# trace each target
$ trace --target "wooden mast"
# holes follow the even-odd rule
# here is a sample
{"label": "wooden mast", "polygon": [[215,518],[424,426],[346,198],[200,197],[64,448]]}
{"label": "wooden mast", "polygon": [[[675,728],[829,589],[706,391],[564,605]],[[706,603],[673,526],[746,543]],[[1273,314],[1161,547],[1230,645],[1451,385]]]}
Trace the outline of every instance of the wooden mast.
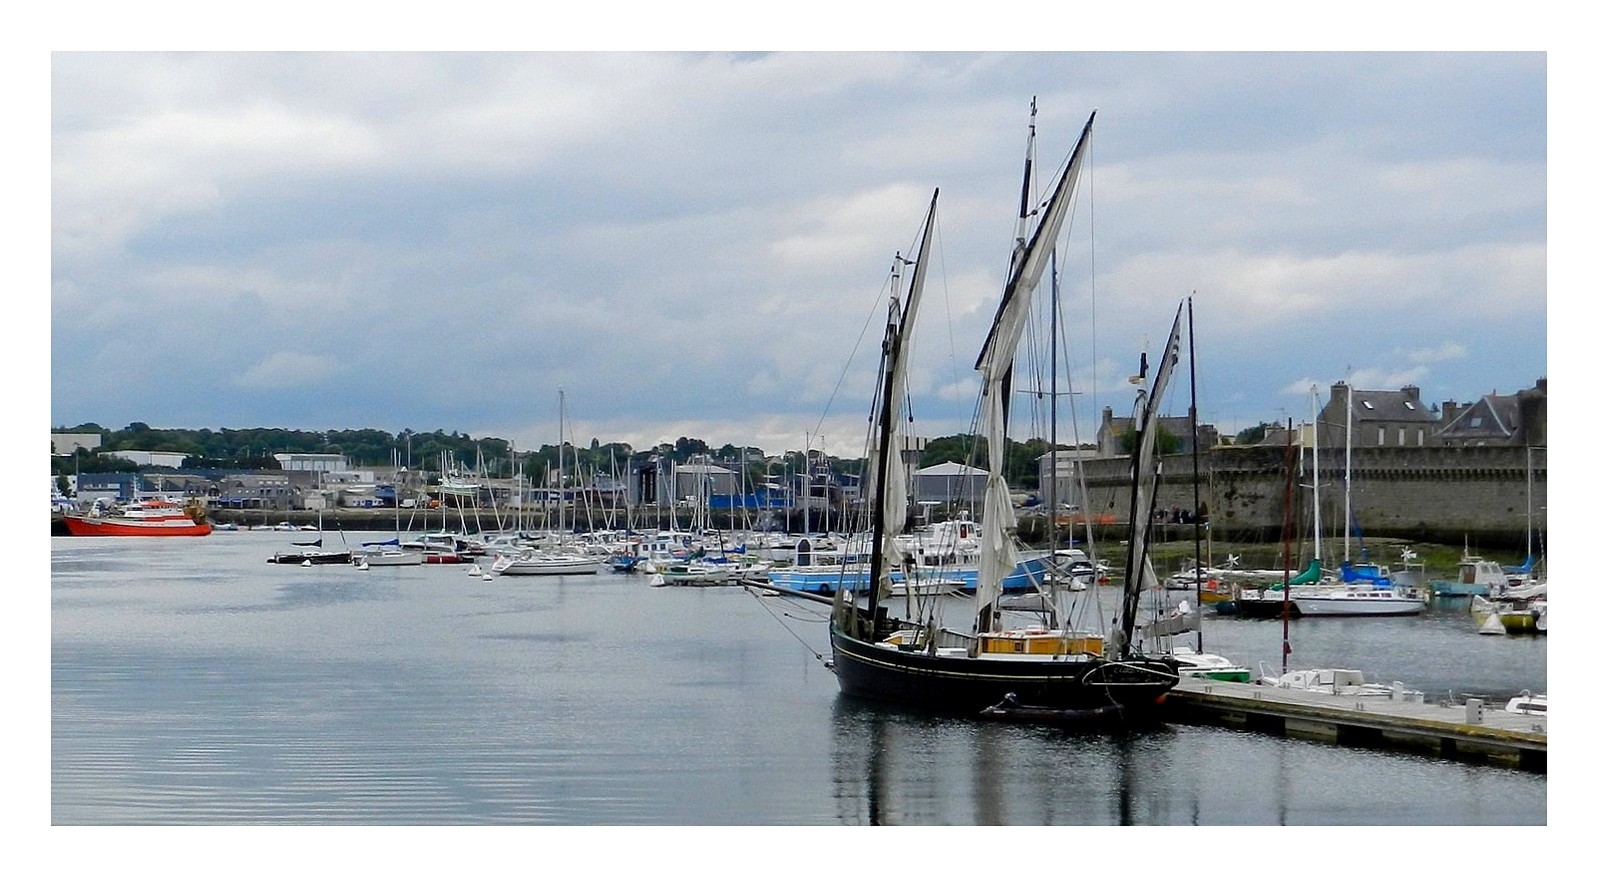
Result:
{"label": "wooden mast", "polygon": [[[883,343],[881,390],[878,412],[875,480],[872,501],[872,551],[870,577],[867,586],[864,627],[865,638],[874,640],[879,589],[886,591],[891,570],[885,554],[892,536],[902,530],[906,511],[904,507],[888,508],[888,499],[895,470],[901,468],[890,465],[892,455],[902,453],[900,431],[897,427],[899,407],[903,400],[906,365],[902,360],[906,347],[906,339],[911,331],[920,289],[924,282],[924,264],[930,253],[930,241],[935,220],[938,191],[934,189],[905,298],[895,314],[896,301],[891,303]],[[838,595],[846,590],[840,582]],[[909,569],[904,571],[908,585]],[[896,516],[890,525],[889,515]]]}

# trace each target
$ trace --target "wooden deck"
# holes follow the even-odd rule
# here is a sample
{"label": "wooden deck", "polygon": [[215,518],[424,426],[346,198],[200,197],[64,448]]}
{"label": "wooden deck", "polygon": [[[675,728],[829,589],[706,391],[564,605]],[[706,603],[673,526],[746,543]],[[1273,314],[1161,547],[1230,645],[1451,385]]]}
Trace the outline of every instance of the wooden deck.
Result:
{"label": "wooden deck", "polygon": [[1467,707],[1289,690],[1252,684],[1188,678],[1181,681],[1165,700],[1172,721],[1265,731],[1294,737],[1348,745],[1422,752],[1453,759],[1493,763],[1546,774],[1547,767],[1547,717],[1511,714],[1499,709],[1481,708],[1477,722]]}

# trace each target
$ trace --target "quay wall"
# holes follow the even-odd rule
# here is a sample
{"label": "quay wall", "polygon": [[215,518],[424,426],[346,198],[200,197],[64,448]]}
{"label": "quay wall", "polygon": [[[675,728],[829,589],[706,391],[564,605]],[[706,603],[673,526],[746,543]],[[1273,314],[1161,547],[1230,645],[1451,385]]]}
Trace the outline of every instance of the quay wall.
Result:
{"label": "quay wall", "polygon": [[[1545,450],[1514,447],[1412,448],[1355,448],[1346,466],[1343,449],[1322,449],[1318,467],[1321,531],[1324,538],[1344,532],[1344,474],[1352,472],[1348,495],[1356,534],[1440,543],[1525,549],[1528,529],[1528,510],[1535,539],[1546,531],[1547,467]],[[1299,462],[1297,448],[1290,459],[1284,446],[1219,447],[1200,454],[1198,461],[1198,504],[1208,512],[1214,538],[1279,533],[1286,519],[1289,466],[1297,473],[1292,486],[1293,530],[1307,534],[1313,525],[1315,468],[1309,450]],[[1081,460],[1090,510],[1124,522],[1130,503],[1130,463],[1127,457]],[[1158,458],[1160,471],[1155,508],[1194,510],[1194,461],[1191,455]]]}

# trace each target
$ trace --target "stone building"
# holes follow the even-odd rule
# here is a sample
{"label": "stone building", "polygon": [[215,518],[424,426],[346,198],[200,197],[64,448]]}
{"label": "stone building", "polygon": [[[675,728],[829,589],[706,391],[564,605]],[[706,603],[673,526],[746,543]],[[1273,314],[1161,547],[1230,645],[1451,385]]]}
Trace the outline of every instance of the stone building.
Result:
{"label": "stone building", "polygon": [[[1099,457],[1121,456],[1130,453],[1127,446],[1130,441],[1126,436],[1133,430],[1136,420],[1132,417],[1115,417],[1111,407],[1107,406],[1102,411],[1101,423],[1096,436]],[[1175,442],[1173,453],[1193,453],[1193,430],[1189,416],[1161,416],[1156,419],[1155,429],[1169,435]],[[1202,452],[1220,444],[1219,432],[1213,425],[1200,423],[1197,429],[1198,448]]]}
{"label": "stone building", "polygon": [[1417,386],[1407,385],[1396,391],[1351,389],[1347,382],[1340,381],[1331,385],[1329,400],[1317,416],[1316,431],[1320,447],[1426,447],[1441,424],[1438,414],[1423,403]]}
{"label": "stone building", "polygon": [[1547,447],[1547,383],[1545,377],[1537,380],[1532,388],[1521,390],[1512,395],[1498,395],[1495,391],[1466,406],[1452,401],[1442,404],[1441,425],[1436,433],[1436,441],[1447,446],[1488,446]]}
{"label": "stone building", "polygon": [[1039,500],[1046,507],[1081,506],[1082,502],[1080,479],[1078,475],[1078,462],[1099,456],[1097,448],[1079,448],[1075,449],[1061,449],[1043,454],[1038,458]]}

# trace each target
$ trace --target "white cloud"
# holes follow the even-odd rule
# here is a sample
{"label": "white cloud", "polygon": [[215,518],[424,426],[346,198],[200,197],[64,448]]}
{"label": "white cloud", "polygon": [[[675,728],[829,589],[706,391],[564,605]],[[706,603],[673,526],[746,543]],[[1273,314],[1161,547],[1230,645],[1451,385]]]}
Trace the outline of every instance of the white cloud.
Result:
{"label": "white cloud", "polygon": [[[864,431],[892,254],[910,249],[934,186],[941,211],[911,365],[919,428],[967,429],[976,390],[971,366],[1001,292],[1017,203],[1028,102],[1038,94],[1039,178],[1053,174],[1091,107],[1101,107],[1090,165],[1060,270],[1080,421],[1127,408],[1138,352],[1161,343],[1176,302],[1196,290],[1201,379],[1220,418],[1281,406],[1281,388],[1358,371],[1385,385],[1423,378],[1461,397],[1547,372],[1546,59],[1533,55],[795,53],[759,55],[652,53],[332,53],[57,54],[52,60],[51,215],[52,417],[63,422],[215,418],[194,427],[264,423],[471,431],[552,410],[556,385],[588,410],[603,441],[689,434],[709,441],[801,443],[819,420]],[[100,368],[108,336],[175,340],[240,376],[227,397],[207,400]],[[1458,356],[1459,344],[1488,331],[1496,356]]]}
{"label": "white cloud", "polygon": [[337,376],[338,366],[336,360],[330,356],[291,351],[280,351],[272,354],[234,376],[231,381],[234,386],[243,389],[262,389],[279,390],[311,385],[332,380]]}

